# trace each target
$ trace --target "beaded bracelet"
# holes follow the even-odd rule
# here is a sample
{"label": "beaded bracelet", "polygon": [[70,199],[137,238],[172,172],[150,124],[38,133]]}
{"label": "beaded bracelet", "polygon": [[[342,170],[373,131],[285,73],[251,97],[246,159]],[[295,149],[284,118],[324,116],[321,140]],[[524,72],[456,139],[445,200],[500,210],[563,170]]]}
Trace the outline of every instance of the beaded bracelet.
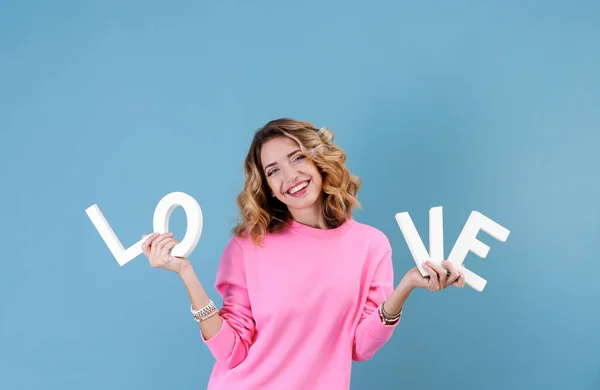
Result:
{"label": "beaded bracelet", "polygon": [[383,302],[382,302],[378,309],[380,318],[383,324],[386,325],[392,325],[399,321],[402,315],[403,311],[403,309],[401,309],[399,313],[395,315],[391,315],[385,311],[384,306],[385,301]]}
{"label": "beaded bracelet", "polygon": [[204,307],[200,309],[196,310],[193,309],[193,305],[190,305],[190,310],[193,315],[196,322],[201,322],[211,317],[215,314],[217,313],[217,309],[212,300],[210,300],[208,304]]}

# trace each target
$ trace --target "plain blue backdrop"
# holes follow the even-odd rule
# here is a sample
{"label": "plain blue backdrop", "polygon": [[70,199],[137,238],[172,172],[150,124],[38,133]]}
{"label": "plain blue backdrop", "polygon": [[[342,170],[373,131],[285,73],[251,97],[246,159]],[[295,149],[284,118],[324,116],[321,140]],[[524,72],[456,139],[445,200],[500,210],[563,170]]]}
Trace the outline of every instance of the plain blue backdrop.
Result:
{"label": "plain blue backdrop", "polygon": [[[393,246],[396,281],[415,264],[393,215],[408,210],[427,246],[429,207],[444,207],[446,256],[472,210],[477,210],[512,231],[507,242],[501,243],[482,232],[477,237],[492,248],[486,260],[469,253],[464,264],[489,281],[484,292],[453,288],[440,292],[415,291],[406,304],[403,321],[392,338],[371,361],[354,364],[352,389],[600,389],[600,291],[597,242],[600,229],[600,3],[591,1],[366,1],[185,1],[168,3],[155,1],[4,1],[0,2],[0,177],[1,181],[0,356],[0,389],[205,389],[214,360],[201,341],[183,284],[174,274],[149,267],[143,255],[120,268],[85,213],[85,208],[97,203],[125,247],[151,230],[155,204],[170,191],[183,191],[193,196],[203,208],[205,225],[201,241],[190,258],[209,294],[220,304],[213,285],[217,265],[237,213],[235,198],[243,183],[242,161],[254,131],[269,120],[286,116],[330,127],[348,154],[348,167],[364,180],[356,219],[377,227],[387,234]],[[185,213],[178,207],[170,222],[180,240],[185,232]]]}

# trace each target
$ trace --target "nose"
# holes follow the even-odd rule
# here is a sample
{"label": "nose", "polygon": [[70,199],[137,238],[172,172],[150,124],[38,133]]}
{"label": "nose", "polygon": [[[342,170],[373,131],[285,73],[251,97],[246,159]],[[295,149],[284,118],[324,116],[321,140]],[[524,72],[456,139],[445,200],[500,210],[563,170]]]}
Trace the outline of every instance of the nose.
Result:
{"label": "nose", "polygon": [[293,185],[297,180],[299,176],[299,175],[298,171],[294,168],[290,166],[288,166],[283,169],[284,176],[284,180],[288,183]]}

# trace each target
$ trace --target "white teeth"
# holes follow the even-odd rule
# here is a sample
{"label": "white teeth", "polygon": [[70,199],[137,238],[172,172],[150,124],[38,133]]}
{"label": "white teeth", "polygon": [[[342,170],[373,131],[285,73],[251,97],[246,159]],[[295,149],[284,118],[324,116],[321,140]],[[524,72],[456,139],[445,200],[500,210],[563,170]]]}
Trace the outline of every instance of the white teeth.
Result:
{"label": "white teeth", "polygon": [[304,188],[308,185],[308,182],[304,182],[294,187],[288,191],[291,194],[293,194],[299,191]]}

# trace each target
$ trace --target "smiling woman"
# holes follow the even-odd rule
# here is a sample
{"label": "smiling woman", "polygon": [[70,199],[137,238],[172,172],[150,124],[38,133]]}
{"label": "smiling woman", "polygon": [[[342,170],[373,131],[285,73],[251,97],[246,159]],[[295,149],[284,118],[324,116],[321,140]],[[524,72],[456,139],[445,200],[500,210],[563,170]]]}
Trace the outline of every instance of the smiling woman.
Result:
{"label": "smiling woman", "polygon": [[284,228],[292,214],[295,220],[312,227],[333,228],[340,226],[346,219],[351,217],[353,209],[360,205],[356,198],[360,185],[360,179],[350,174],[345,165],[346,155],[344,151],[333,144],[333,133],[325,127],[318,129],[308,122],[302,122],[289,119],[278,119],[270,122],[256,133],[245,160],[246,183],[237,200],[242,220],[234,229],[236,235],[248,234],[256,244],[269,232],[277,232]]}
{"label": "smiling woman", "polygon": [[317,129],[311,123],[278,118],[256,132],[244,162],[246,181],[237,199],[241,219],[233,230],[234,235],[224,250],[214,285],[224,301],[219,311],[200,283],[188,259],[170,256],[168,251],[178,243],[169,233],[150,238],[144,244],[144,251],[153,266],[176,272],[182,279],[190,297],[193,317],[199,324],[202,339],[216,360],[208,386],[209,390],[231,389],[346,390],[350,388],[351,362],[369,360],[389,339],[400,320],[404,303],[415,287],[440,290],[450,285],[464,287],[464,276],[448,262],[443,263],[446,269],[433,264],[424,266],[430,276],[424,279],[416,266],[409,270],[395,289],[390,242],[380,230],[354,220],[351,211],[359,205],[356,196],[361,182],[345,168],[346,154],[333,143],[333,133],[326,128]]}

